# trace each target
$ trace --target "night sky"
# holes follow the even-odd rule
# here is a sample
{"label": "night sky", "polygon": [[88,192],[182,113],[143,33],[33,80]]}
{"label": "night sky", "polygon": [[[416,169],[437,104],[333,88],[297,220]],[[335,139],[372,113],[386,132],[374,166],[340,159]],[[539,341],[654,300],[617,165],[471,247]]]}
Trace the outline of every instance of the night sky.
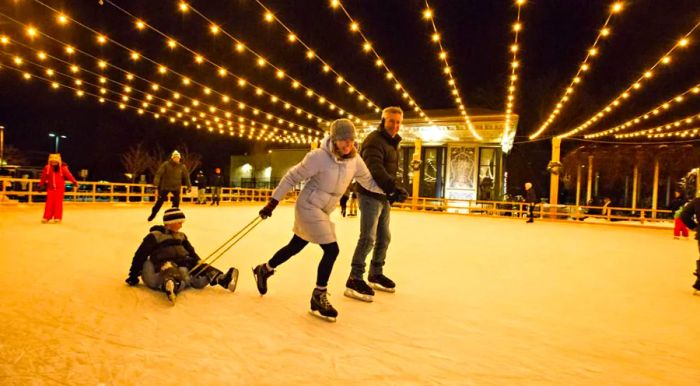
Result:
{"label": "night sky", "polygon": [[[70,137],[61,142],[61,151],[73,169],[89,168],[93,178],[115,178],[121,171],[119,156],[130,146],[143,140],[148,147],[159,145],[167,151],[182,143],[204,156],[204,168],[224,166],[229,155],[281,146],[273,143],[251,147],[252,142],[136,115],[133,111],[121,111],[113,104],[100,105],[94,97],[77,98],[72,90],[53,90],[37,78],[28,82],[13,70],[0,70],[0,125],[5,125],[5,144],[42,157],[54,147],[48,132],[59,132]],[[521,65],[515,112],[521,115],[516,141],[523,142],[544,122],[570,81],[607,16],[611,2],[594,0],[528,0],[522,9],[519,59]],[[580,124],[612,100],[700,20],[700,2],[693,0],[625,0],[625,10],[611,21],[611,35],[599,45],[600,51],[570,104],[543,137],[561,133]],[[434,0],[429,2],[465,105],[503,111],[511,57],[512,25],[516,16],[514,1],[470,0]],[[430,40],[432,30],[422,18],[423,0],[345,0],[343,4],[393,73],[423,109],[456,108],[449,92],[435,45]],[[374,59],[362,51],[362,39],[349,31],[349,21],[340,9],[331,9],[329,0],[263,0],[264,4],[360,91],[381,106],[397,104],[408,107],[373,64]],[[318,60],[307,61],[304,49],[287,41],[286,33],[277,23],[265,23],[262,8],[253,0],[191,1],[194,7],[278,67],[349,112],[362,116],[373,112],[335,82],[335,76],[322,73]],[[132,19],[108,4],[99,5],[97,0],[44,2],[121,43],[193,79],[263,110],[305,125],[312,123],[253,93],[251,86],[241,89],[232,77],[220,78],[213,67],[194,63],[193,55],[181,48],[169,49],[164,38],[151,31],[138,31]],[[208,23],[194,13],[179,13],[177,1],[114,0],[113,2],[228,70],[327,120],[338,116],[289,86],[290,81],[277,80],[269,66],[257,68],[250,53],[237,54],[229,37],[210,34]],[[72,23],[60,27],[54,14],[32,0],[2,0],[0,12],[140,76],[205,101],[201,87],[183,87],[177,75],[159,76],[154,65],[142,60],[134,62],[112,41],[100,47],[93,34]],[[700,31],[696,31],[688,47],[675,54],[670,65],[658,70],[647,86],[590,133],[621,123],[700,82]],[[549,141],[517,144],[509,157],[508,165],[536,180],[546,177],[544,170],[549,154]],[[70,61],[59,46],[43,36],[29,40],[21,27],[0,15],[0,33]],[[666,123],[699,112],[699,96],[650,123]],[[74,63],[123,82],[124,75],[113,69],[100,70],[93,59],[75,55]],[[27,50],[12,44],[0,48],[11,55],[18,54],[36,61]],[[133,87],[146,90],[145,81],[135,81]],[[66,72],[66,65],[51,63],[52,68]],[[570,141],[564,143],[564,151],[581,143]],[[83,80],[95,82],[95,76],[81,73]],[[12,58],[2,54],[0,63],[9,63]]]}

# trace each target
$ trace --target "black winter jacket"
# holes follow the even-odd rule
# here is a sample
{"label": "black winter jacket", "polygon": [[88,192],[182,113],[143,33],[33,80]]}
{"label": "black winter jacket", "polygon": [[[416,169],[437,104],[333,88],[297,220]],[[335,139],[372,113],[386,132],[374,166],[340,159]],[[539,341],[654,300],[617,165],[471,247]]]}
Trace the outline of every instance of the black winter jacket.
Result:
{"label": "black winter jacket", "polygon": [[145,237],[135,253],[130,268],[129,276],[134,277],[141,276],[143,265],[149,258],[154,266],[156,272],[160,271],[160,269],[165,262],[172,262],[181,267],[186,267],[190,269],[196,266],[200,259],[184,233],[180,232],[173,232],[161,225],[156,225],[150,228],[150,233]]}
{"label": "black winter jacket", "polygon": [[537,195],[534,189],[534,187],[530,188],[531,189],[526,190],[526,201],[529,203],[533,204],[537,202]]}
{"label": "black winter jacket", "polygon": [[198,173],[196,176],[196,184],[199,190],[200,189],[205,189],[207,186],[207,181],[206,176],[202,173]]}
{"label": "black winter jacket", "polygon": [[218,187],[223,187],[224,183],[224,179],[222,174],[214,174],[211,179],[211,186]]}
{"label": "black winter jacket", "polygon": [[358,193],[385,200],[387,196],[396,191],[397,187],[397,176],[399,156],[398,151],[398,146],[402,138],[398,134],[392,138],[384,128],[380,127],[368,135],[364,140],[361,146],[360,153],[373,178],[386,195],[383,195],[371,192],[358,185]]}
{"label": "black winter jacket", "polygon": [[[696,198],[686,204],[682,212],[680,217],[684,224],[690,229],[697,230],[697,221],[700,214],[700,198]],[[698,238],[698,234],[696,232],[696,239]]]}
{"label": "black winter jacket", "polygon": [[181,185],[186,184],[187,188],[191,188],[191,184],[187,168],[181,163],[177,163],[169,160],[162,163],[155,175],[154,180],[154,184],[159,190],[174,191],[180,191]]}
{"label": "black winter jacket", "polygon": [[681,198],[675,198],[670,202],[669,209],[671,210],[672,214],[676,212],[678,209],[683,207],[685,203],[685,201]]}

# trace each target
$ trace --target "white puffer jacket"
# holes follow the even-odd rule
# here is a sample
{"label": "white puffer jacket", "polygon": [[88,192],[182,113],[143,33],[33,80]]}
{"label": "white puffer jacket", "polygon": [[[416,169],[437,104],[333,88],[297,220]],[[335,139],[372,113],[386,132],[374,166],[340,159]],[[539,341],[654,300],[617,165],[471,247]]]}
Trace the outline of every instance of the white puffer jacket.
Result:
{"label": "white puffer jacket", "polygon": [[354,178],[361,186],[370,191],[377,193],[384,194],[372,177],[362,158],[358,155],[347,159],[340,159],[333,154],[333,142],[327,136],[322,142],[320,148],[309,152],[301,162],[293,167],[286,173],[271,196],[279,201],[295,186],[303,181],[308,180],[301,192],[295,206],[295,219],[293,231],[296,235],[307,241],[318,244],[328,244],[336,241],[335,228],[329,216],[336,208],[342,195]]}

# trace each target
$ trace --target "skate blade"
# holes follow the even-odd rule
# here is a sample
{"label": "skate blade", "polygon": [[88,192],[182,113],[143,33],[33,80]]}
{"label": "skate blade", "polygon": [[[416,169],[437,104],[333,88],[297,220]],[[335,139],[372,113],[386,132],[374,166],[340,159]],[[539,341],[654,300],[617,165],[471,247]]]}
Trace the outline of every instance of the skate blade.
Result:
{"label": "skate blade", "polygon": [[318,318],[328,322],[334,323],[336,322],[336,318],[335,317],[331,317],[325,316],[319,313],[318,311],[314,310],[309,310],[309,313],[314,316]]}
{"label": "skate blade", "polygon": [[393,293],[395,292],[395,288],[388,288],[380,285],[376,283],[369,282],[368,285],[372,288],[381,291],[386,292]]}
{"label": "skate blade", "polygon": [[344,296],[362,301],[367,302],[373,302],[373,296],[364,294],[362,294],[356,291],[349,288],[346,288],[345,293],[344,291]]}
{"label": "skate blade", "polygon": [[175,291],[175,283],[170,280],[165,283],[165,290],[167,297],[171,304],[172,305],[174,305],[177,297],[174,291]]}
{"label": "skate blade", "polygon": [[235,292],[237,285],[238,280],[239,272],[236,268],[234,268],[232,276],[232,279],[227,288],[232,292]]}

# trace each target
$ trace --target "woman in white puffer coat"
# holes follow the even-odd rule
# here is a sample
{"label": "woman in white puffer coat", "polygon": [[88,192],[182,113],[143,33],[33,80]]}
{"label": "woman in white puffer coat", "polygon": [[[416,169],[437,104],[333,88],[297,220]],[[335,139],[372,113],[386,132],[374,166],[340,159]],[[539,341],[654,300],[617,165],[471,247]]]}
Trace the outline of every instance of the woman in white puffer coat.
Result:
{"label": "woman in white puffer coat", "polygon": [[328,301],[326,288],[335,260],[339,253],[334,224],[330,219],[330,215],[336,208],[340,199],[350,183],[354,179],[366,189],[376,193],[385,194],[373,179],[362,158],[358,156],[354,146],[355,128],[349,119],[339,119],[331,123],[329,136],[322,141],[320,148],[309,152],[303,160],[288,171],[272,194],[272,198],[259,213],[262,218],[270,217],[275,207],[293,187],[302,182],[307,181],[295,204],[294,236],[288,244],[282,248],[266,263],[258,265],[253,270],[259,292],[263,296],[267,291],[267,278],[273,274],[275,268],[300,252],[309,242],[319,244],[323,250],[323,256],[318,267],[316,285],[311,298],[311,313],[327,320],[335,321],[337,312]]}

